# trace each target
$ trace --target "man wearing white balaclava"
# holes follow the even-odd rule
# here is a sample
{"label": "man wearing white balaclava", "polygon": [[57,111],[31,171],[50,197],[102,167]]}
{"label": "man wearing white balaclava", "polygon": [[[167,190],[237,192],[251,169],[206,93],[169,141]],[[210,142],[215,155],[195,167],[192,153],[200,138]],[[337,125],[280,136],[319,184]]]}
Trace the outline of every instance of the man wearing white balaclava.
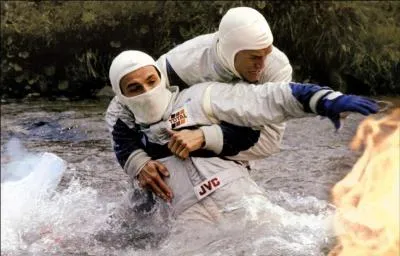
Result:
{"label": "man wearing white balaclava", "polygon": [[[194,84],[207,81],[229,82],[240,79],[249,80],[258,80],[253,83],[278,82],[289,82],[292,78],[292,68],[286,55],[273,45],[273,37],[267,21],[258,11],[247,7],[237,7],[229,10],[222,19],[217,32],[196,37],[179,45],[160,57],[157,61],[158,66],[164,75],[168,86],[177,85],[182,88],[189,87]],[[265,157],[280,150],[279,149],[285,127],[284,123],[268,124],[256,131],[224,123],[200,127],[202,128],[190,132],[202,135],[196,141],[204,142],[202,147],[210,150],[217,154],[230,155],[235,155],[242,151],[251,150],[257,141],[263,140]],[[139,147],[134,130],[134,117],[129,109],[116,97],[110,104],[107,113],[108,126],[113,138],[113,144],[118,146],[117,157],[124,170],[133,177],[142,170],[150,171],[157,176],[157,170],[165,168],[150,159],[147,153]],[[125,139],[120,139],[114,134],[125,134]],[[237,64],[242,73],[235,69],[235,54]],[[155,183],[162,182],[159,175]],[[255,58],[254,62],[246,60],[251,58]],[[177,150],[178,146],[174,147],[170,150]],[[163,195],[162,191],[158,194]]]}
{"label": "man wearing white balaclava", "polygon": [[167,71],[168,77],[168,84],[186,87],[196,83],[207,81],[222,81],[226,82],[238,79],[244,79],[243,75],[236,70],[234,60],[236,55],[243,50],[262,50],[270,47],[270,52],[263,58],[264,62],[264,66],[260,73],[259,81],[249,81],[254,83],[292,81],[292,68],[286,55],[273,45],[273,37],[269,25],[266,20],[257,10],[247,7],[237,7],[229,10],[222,18],[217,32],[212,34],[202,35],[181,44],[177,46],[159,58],[157,62],[161,70]]}
{"label": "man wearing white balaclava", "polygon": [[238,52],[244,50],[255,50],[264,49],[272,45],[273,41],[273,36],[269,26],[265,18],[257,11],[251,8],[243,7],[232,9],[227,12],[222,19],[219,26],[218,35],[217,54],[223,65],[232,72],[239,78],[243,78],[236,69],[235,64],[235,57]]}
{"label": "man wearing white balaclava", "polygon": [[[135,115],[136,122],[140,123],[151,124],[160,120],[168,105],[171,97],[171,92],[166,87],[166,82],[164,77],[156,66],[155,60],[148,55],[139,51],[129,51],[119,55],[112,61],[109,74],[113,90],[120,102],[127,106],[131,112]],[[160,84],[148,93],[144,95],[140,95],[133,97],[128,97],[122,94],[122,92],[119,83],[122,77],[135,70],[139,69],[145,66],[154,66],[157,70],[161,77]]]}
{"label": "man wearing white balaclava", "polygon": [[[169,130],[191,129],[200,125],[210,125],[223,122],[232,123],[239,126],[247,126],[256,129],[268,123],[279,123],[288,119],[319,115],[328,117],[334,124],[336,128],[340,128],[340,114],[344,112],[356,112],[366,115],[377,112],[376,102],[358,96],[342,94],[326,87],[285,82],[279,83],[265,83],[258,85],[250,85],[244,82],[233,84],[214,82],[199,83],[181,91],[176,85],[166,89],[157,71],[157,67],[149,56],[144,53],[136,51],[124,51],[115,58],[111,65],[109,77],[116,95],[133,108],[135,115],[141,116],[159,102],[159,109],[164,109],[164,113],[160,113],[157,118],[143,122],[135,121],[134,124],[143,149],[154,159],[159,161],[170,171],[170,175],[165,181],[175,194],[170,206],[177,219],[177,223],[186,230],[197,233],[196,228],[212,227],[223,221],[233,222],[238,229],[248,228],[249,211],[252,211],[252,216],[257,216],[255,224],[271,221],[279,221],[279,213],[268,208],[260,207],[270,203],[263,191],[251,178],[245,166],[234,160],[244,160],[261,158],[264,154],[261,140],[248,152],[222,158],[206,150],[195,150],[189,158],[182,160],[171,153],[167,147],[169,140]],[[126,93],[131,86],[141,89],[130,96]],[[146,101],[136,102],[130,101],[138,97],[146,97]],[[154,81],[150,87],[146,84],[150,77]],[[136,104],[143,105],[138,109]]]}

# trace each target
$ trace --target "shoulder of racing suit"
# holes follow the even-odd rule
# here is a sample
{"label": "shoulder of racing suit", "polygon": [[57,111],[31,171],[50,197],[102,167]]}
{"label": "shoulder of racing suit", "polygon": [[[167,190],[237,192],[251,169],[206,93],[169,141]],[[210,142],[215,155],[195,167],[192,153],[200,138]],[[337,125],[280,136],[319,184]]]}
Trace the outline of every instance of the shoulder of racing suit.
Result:
{"label": "shoulder of racing suit", "polygon": [[216,57],[214,46],[216,42],[216,33],[213,33],[199,36],[187,41],[182,44],[178,45],[158,59],[157,64],[168,79],[168,85],[173,86],[179,86],[182,90],[195,84],[207,81],[223,81],[227,82],[232,80],[233,78],[232,74],[224,71]]}

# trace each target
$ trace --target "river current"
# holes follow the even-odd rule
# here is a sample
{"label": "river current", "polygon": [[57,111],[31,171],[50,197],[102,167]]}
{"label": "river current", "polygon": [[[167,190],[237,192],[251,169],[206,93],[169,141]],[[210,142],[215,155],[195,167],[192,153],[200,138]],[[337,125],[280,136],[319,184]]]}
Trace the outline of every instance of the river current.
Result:
{"label": "river current", "polygon": [[[348,145],[363,117],[353,113],[347,118],[342,130],[336,133],[329,120],[315,117],[292,120],[288,122],[280,152],[265,159],[252,162],[251,177],[264,189],[272,204],[267,205],[249,204],[250,208],[265,208],[281,217],[279,222],[265,224],[257,221],[257,216],[252,216],[255,225],[250,229],[235,229],[235,222],[220,227],[225,231],[218,235],[207,230],[195,231],[204,233],[213,238],[210,243],[182,238],[192,237],[187,233],[181,238],[170,239],[171,228],[170,217],[165,214],[162,203],[157,198],[155,210],[141,214],[132,214],[140,205],[145,194],[132,194],[130,180],[118,164],[112,151],[110,139],[104,120],[104,115],[109,99],[70,102],[62,100],[50,101],[40,100],[3,102],[1,106],[1,151],[2,155],[1,212],[1,255],[309,255],[325,255],[335,242],[332,220],[335,208],[330,203],[330,188],[350,171],[360,154],[349,150]],[[53,187],[39,194],[32,192],[38,181],[32,180],[21,185],[11,182],[10,174],[16,169],[27,170],[39,161],[45,151],[65,160],[63,167],[48,160],[42,169],[60,170],[59,180],[55,179]]]}

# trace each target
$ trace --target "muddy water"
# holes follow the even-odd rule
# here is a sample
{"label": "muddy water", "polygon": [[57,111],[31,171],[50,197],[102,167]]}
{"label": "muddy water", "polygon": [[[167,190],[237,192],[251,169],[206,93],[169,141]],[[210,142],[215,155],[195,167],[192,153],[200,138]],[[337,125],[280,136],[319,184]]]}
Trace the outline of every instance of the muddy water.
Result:
{"label": "muddy water", "polygon": [[57,189],[56,194],[42,199],[32,207],[31,211],[20,218],[26,220],[15,224],[5,219],[11,205],[2,205],[2,255],[213,255],[325,255],[334,241],[330,220],[335,209],[329,204],[329,192],[332,186],[349,171],[359,155],[347,149],[349,142],[363,116],[356,114],[349,115],[340,133],[334,133],[333,127],[327,119],[322,120],[318,117],[298,119],[288,122],[281,152],[266,159],[253,162],[251,174],[259,185],[264,188],[271,201],[271,205],[251,205],[255,207],[267,208],[281,217],[282,221],[278,223],[260,224],[251,229],[241,230],[224,227],[226,231],[223,235],[216,236],[213,241],[200,246],[201,241],[192,241],[182,245],[180,241],[168,239],[171,226],[162,211],[162,204],[157,200],[158,210],[146,215],[130,215],[133,204],[126,196],[130,188],[129,180],[117,163],[111,149],[110,140],[104,121],[104,113],[109,100],[90,100],[78,102],[58,101],[4,102],[1,106],[1,129],[2,163],[7,161],[4,152],[5,143],[12,137],[20,138],[25,147],[32,152],[52,152],[67,161],[67,168]]}

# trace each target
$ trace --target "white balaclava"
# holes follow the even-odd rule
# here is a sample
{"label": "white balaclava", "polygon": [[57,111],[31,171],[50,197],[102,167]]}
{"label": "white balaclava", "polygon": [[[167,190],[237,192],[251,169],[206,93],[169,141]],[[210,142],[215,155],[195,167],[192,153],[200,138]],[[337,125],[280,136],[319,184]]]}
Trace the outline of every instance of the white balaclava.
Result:
{"label": "white balaclava", "polygon": [[257,50],[269,47],[273,42],[273,36],[271,31],[269,25],[263,15],[256,10],[248,7],[237,7],[229,10],[222,18],[219,27],[218,34],[217,53],[223,65],[236,75],[238,78],[242,78],[240,74],[237,71],[234,64],[235,55],[242,50]]}
{"label": "white balaclava", "polygon": [[[110,67],[109,73],[109,77],[113,90],[120,102],[128,107],[135,116],[135,118],[138,123],[151,124],[161,120],[163,115],[167,108],[171,98],[172,94],[166,87],[166,82],[164,77],[153,58],[147,54],[141,51],[127,50],[129,51],[124,51],[114,58]],[[149,91],[139,95],[131,97],[127,97],[123,95],[120,86],[120,82],[123,77],[129,73],[145,66],[149,66],[150,65],[154,66],[157,69],[160,76],[160,84]]]}

